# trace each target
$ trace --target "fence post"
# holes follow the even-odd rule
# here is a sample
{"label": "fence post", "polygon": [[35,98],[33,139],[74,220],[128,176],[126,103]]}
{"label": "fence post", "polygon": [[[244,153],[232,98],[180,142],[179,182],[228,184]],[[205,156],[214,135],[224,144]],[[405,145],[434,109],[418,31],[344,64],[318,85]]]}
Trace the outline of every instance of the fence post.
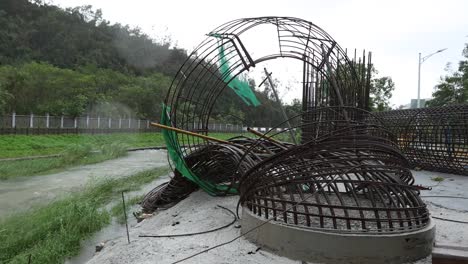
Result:
{"label": "fence post", "polygon": [[32,128],[34,127],[34,115],[32,112],[30,115],[30,122],[29,127]]}
{"label": "fence post", "polygon": [[13,112],[12,115],[12,127],[15,128],[16,128],[16,112]]}
{"label": "fence post", "polygon": [[140,124],[141,122],[140,121],[142,120],[138,119],[138,129],[140,129]]}
{"label": "fence post", "polygon": [[74,128],[76,129],[78,126],[77,121],[77,117],[75,117],[74,120]]}
{"label": "fence post", "polygon": [[87,115],[86,118],[86,128],[89,128],[89,115]]}
{"label": "fence post", "polygon": [[128,121],[128,128],[131,128],[131,118],[129,118]]}
{"label": "fence post", "polygon": [[97,119],[97,127],[99,130],[100,126],[100,116],[98,116]]}
{"label": "fence post", "polygon": [[149,120],[145,120],[147,121],[146,124],[146,128],[149,129]]}
{"label": "fence post", "polygon": [[62,130],[64,127],[64,117],[62,114],[61,118],[61,122],[60,127]]}
{"label": "fence post", "polygon": [[108,128],[111,129],[112,125],[112,120],[110,117],[108,120]]}
{"label": "fence post", "polygon": [[46,115],[46,128],[49,128],[50,124],[50,115],[48,112]]}
{"label": "fence post", "polygon": [[122,127],[122,120],[120,116],[119,118],[119,129],[123,128]]}

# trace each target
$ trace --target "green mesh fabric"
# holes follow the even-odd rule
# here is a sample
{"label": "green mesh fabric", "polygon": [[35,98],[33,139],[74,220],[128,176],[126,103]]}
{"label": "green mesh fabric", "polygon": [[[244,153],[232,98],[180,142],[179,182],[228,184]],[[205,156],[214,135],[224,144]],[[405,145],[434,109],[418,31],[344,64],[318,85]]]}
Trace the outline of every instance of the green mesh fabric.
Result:
{"label": "green mesh fabric", "polygon": [[225,52],[224,45],[220,45],[219,48],[220,66],[219,70],[223,77],[223,81],[226,82],[231,89],[248,105],[258,106],[260,103],[258,99],[257,99],[248,82],[239,78],[232,76],[229,71],[229,64],[225,56]]}
{"label": "green mesh fabric", "polygon": [[[229,194],[237,194],[237,189],[233,188],[229,188],[229,186],[220,184],[217,185],[203,180],[201,179],[194,173],[188,168],[183,158],[182,151],[177,139],[177,132],[165,129],[162,129],[163,138],[164,138],[169,155],[174,164],[176,169],[186,178],[198,185],[202,189],[211,195],[216,195],[225,194],[227,190]],[[161,124],[168,126],[172,126],[169,115],[170,107],[163,104],[163,108],[161,120]]]}

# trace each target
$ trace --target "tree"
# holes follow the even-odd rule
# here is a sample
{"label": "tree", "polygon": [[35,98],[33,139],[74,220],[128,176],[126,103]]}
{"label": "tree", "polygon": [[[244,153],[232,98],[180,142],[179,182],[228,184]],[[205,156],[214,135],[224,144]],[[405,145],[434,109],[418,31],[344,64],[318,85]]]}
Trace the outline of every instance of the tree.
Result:
{"label": "tree", "polygon": [[11,98],[11,94],[8,93],[0,83],[0,114],[4,114],[6,112],[6,108],[8,100]]}
{"label": "tree", "polygon": [[432,95],[433,99],[426,104],[431,107],[436,106],[442,106],[452,104],[459,104],[468,103],[468,43],[466,43],[462,54],[467,60],[460,61],[458,69],[456,72],[450,72],[450,68],[449,64],[446,70],[450,73],[443,77],[438,85],[435,86],[434,91]]}
{"label": "tree", "polygon": [[391,77],[385,76],[387,77],[375,78],[371,79],[370,96],[370,106],[373,111],[384,111],[391,110],[390,106],[389,101],[395,88],[395,85]]}

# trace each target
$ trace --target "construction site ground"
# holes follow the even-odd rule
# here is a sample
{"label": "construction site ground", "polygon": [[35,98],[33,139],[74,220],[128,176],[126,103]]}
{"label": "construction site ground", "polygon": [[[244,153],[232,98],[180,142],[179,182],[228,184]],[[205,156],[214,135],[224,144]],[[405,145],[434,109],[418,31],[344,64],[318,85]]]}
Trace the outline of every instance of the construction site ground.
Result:
{"label": "construction site ground", "polygon": [[[139,237],[143,235],[173,235],[206,231],[226,225],[233,221],[233,214],[217,205],[225,207],[235,212],[239,196],[219,197],[212,197],[202,191],[198,191],[169,209],[156,212],[153,216],[139,223],[132,224],[129,231],[130,239],[129,245],[125,232],[121,232],[121,236],[108,241],[104,241],[104,248],[88,261],[88,264],[153,263],[173,263],[217,245],[230,241],[241,233],[240,221],[218,231],[199,235],[178,237]],[[431,186],[432,190],[420,191],[423,198],[427,203],[436,225],[436,240],[433,255],[417,263],[463,263],[468,260],[468,225],[453,221],[468,221],[468,200],[454,197],[466,197],[466,191],[468,187],[468,177],[450,174],[424,171],[412,171],[418,185]],[[306,263],[301,261],[293,260],[280,256],[259,247],[242,238],[230,243],[180,262],[183,263],[268,263],[272,264],[281,263]]]}

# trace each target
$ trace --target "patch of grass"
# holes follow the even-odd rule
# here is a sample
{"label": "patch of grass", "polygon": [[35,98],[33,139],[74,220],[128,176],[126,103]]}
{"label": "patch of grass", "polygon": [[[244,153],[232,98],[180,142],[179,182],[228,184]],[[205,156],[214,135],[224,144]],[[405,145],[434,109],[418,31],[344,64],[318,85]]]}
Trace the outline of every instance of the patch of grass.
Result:
{"label": "patch of grass", "polygon": [[63,151],[59,157],[26,160],[8,161],[0,161],[0,180],[2,180],[22,176],[28,176],[48,173],[57,172],[67,167],[72,166],[96,163],[126,155],[126,145],[119,143],[112,143],[100,146],[99,150],[93,153],[93,148],[90,144],[74,145],[70,145]]}
{"label": "patch of grass", "polygon": [[138,147],[162,145],[163,141],[162,135],[159,133],[141,133],[137,134],[125,133],[120,134],[108,134],[92,135],[88,134],[74,135],[0,135],[0,146],[3,146],[0,150],[0,158],[7,158],[42,155],[57,154],[67,150],[70,146],[79,145],[85,145],[92,146],[94,150],[98,150],[101,146],[116,143],[124,144],[130,147]]}
{"label": "patch of grass", "polygon": [[29,255],[32,254],[32,263],[62,263],[67,258],[78,254],[80,249],[80,241],[88,237],[110,223],[112,214],[100,208],[111,201],[119,199],[122,191],[136,190],[141,186],[149,183],[158,177],[167,173],[169,168],[165,167],[139,173],[123,179],[108,179],[88,185],[83,192],[73,194],[58,201],[53,202],[46,206],[41,207],[0,220],[0,263],[27,263]]}
{"label": "patch of grass", "polygon": [[[8,158],[43,155],[58,154],[64,151],[72,145],[90,145],[96,150],[105,145],[109,145],[113,143],[117,143],[124,144],[131,148],[158,146],[165,146],[163,137],[161,133],[115,133],[113,134],[106,134],[92,135],[88,134],[72,135],[0,135],[0,158]],[[209,135],[215,137],[222,139],[226,139],[238,135],[230,133],[214,133]]]}
{"label": "patch of grass", "polygon": [[441,182],[445,180],[445,178],[438,176],[434,177],[433,177],[430,179],[437,182]]}
{"label": "patch of grass", "polygon": [[[71,166],[82,165],[96,163],[115,158],[125,155],[128,148],[133,147],[163,146],[164,142],[161,133],[142,133],[138,134],[115,134],[93,135],[34,135],[30,136],[16,135],[6,135],[0,136],[0,158],[2,158],[18,155],[31,155],[60,154],[60,157],[11,161],[0,161],[0,180],[8,179],[21,176],[25,176],[38,175],[57,172]],[[227,133],[212,133],[211,136],[223,139],[227,139],[236,135]]]}

